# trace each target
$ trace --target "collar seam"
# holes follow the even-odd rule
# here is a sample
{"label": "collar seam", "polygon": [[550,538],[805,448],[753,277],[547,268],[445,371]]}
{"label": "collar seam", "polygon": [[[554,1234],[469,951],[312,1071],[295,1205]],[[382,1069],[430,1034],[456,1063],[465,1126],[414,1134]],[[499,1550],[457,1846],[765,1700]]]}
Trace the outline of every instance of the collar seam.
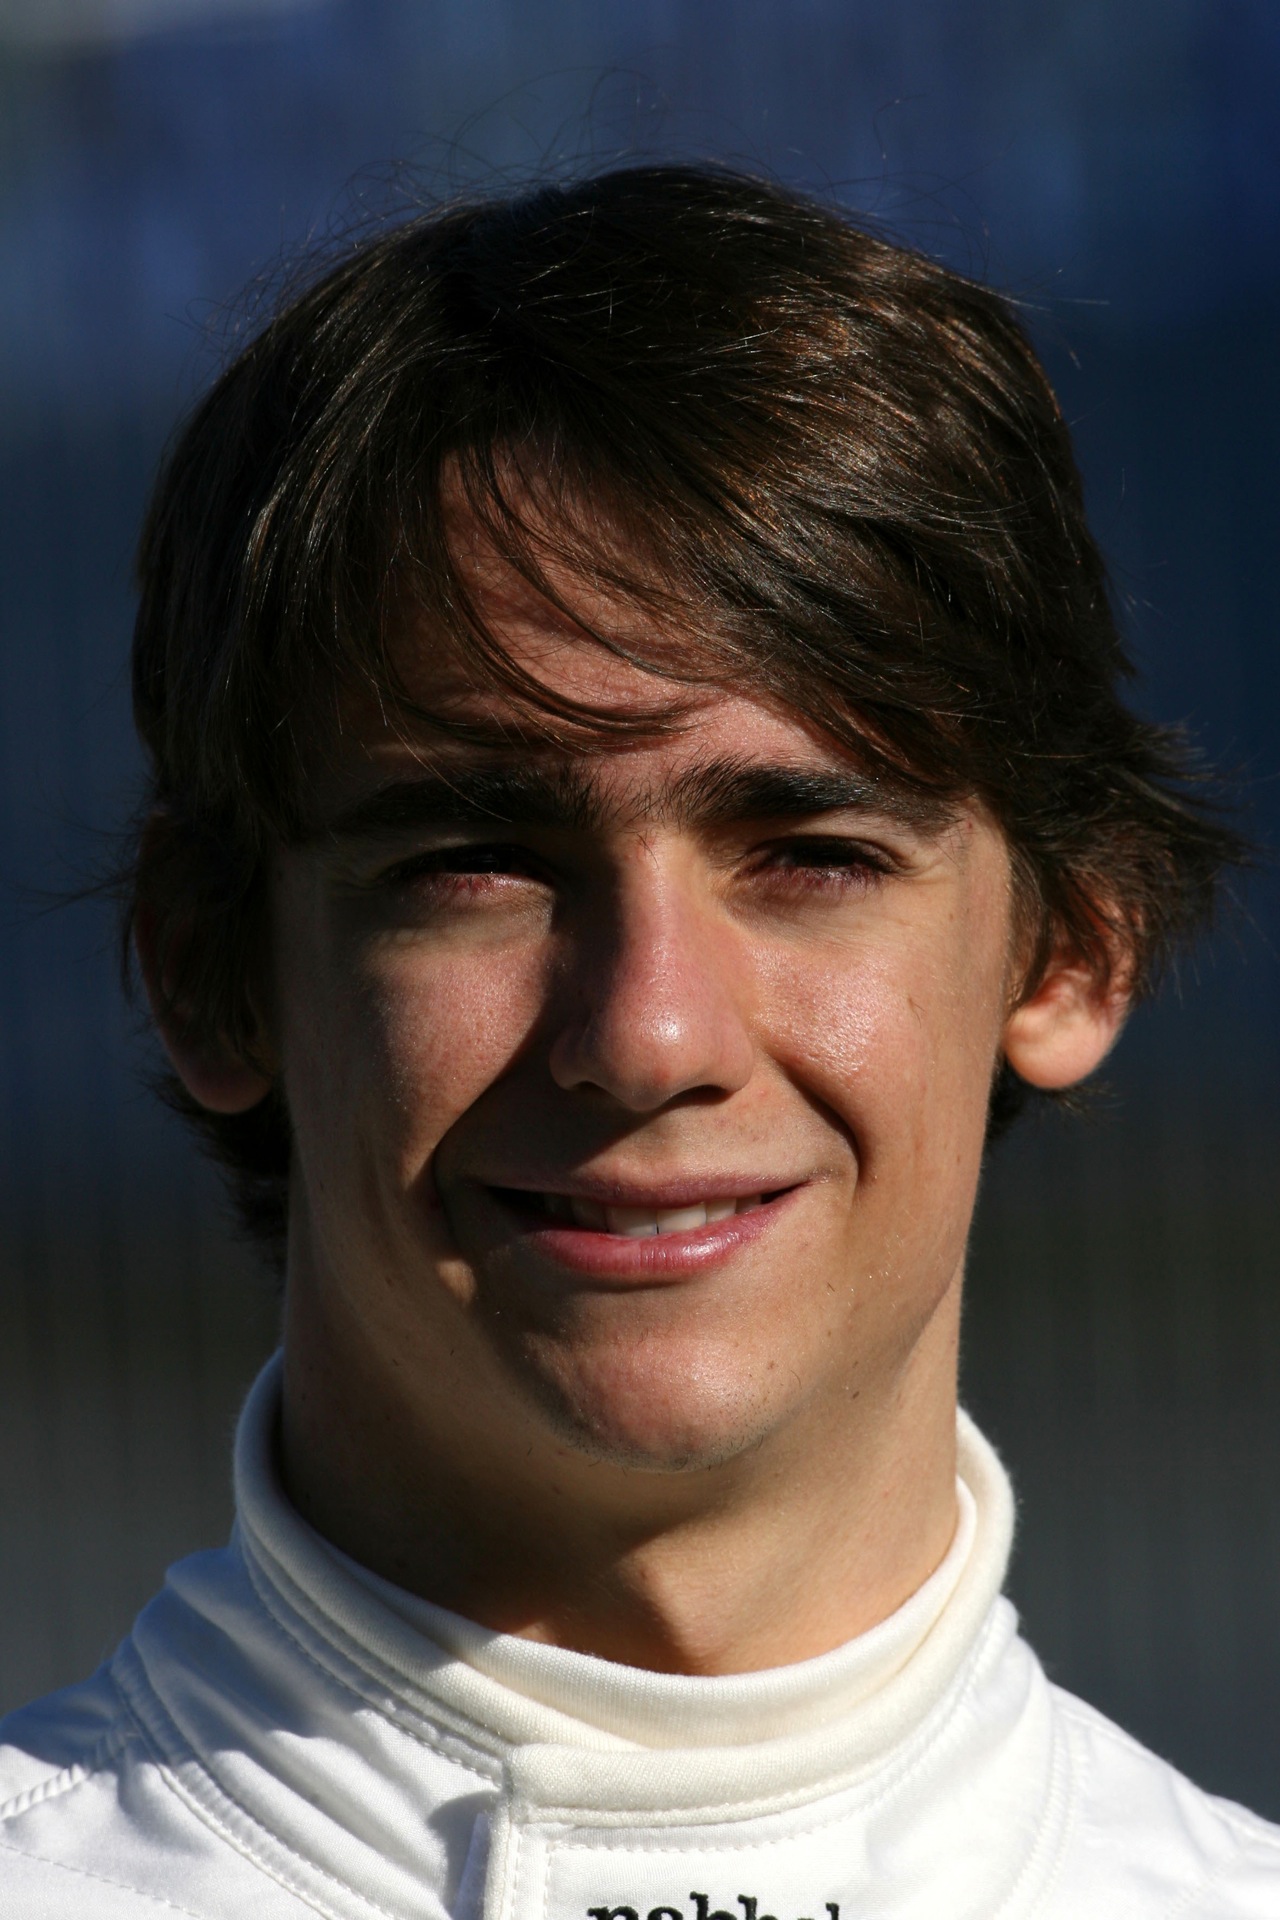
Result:
{"label": "collar seam", "polygon": [[[393,1669],[378,1670],[367,1654],[338,1624],[325,1617],[325,1633],[318,1634],[321,1649],[331,1645],[352,1670],[344,1673],[301,1637],[276,1605],[276,1588],[258,1561],[257,1543],[244,1542],[243,1558],[253,1594],[276,1630],[304,1660],[332,1684],[381,1715],[417,1744],[469,1770],[486,1785],[503,1785],[502,1743],[486,1744],[487,1729],[432,1702],[429,1710],[398,1698]],[[294,1611],[315,1630],[301,1608]],[[362,1686],[352,1673],[371,1684]],[[461,1725],[448,1724],[456,1718]]]}
{"label": "collar seam", "polygon": [[[259,1872],[324,1915],[324,1920],[350,1920],[353,1901],[362,1916],[377,1916],[377,1920],[398,1920],[393,1910],[374,1901],[290,1844],[237,1798],[211,1771],[206,1760],[187,1740],[153,1686],[136,1651],[127,1640],[113,1663],[113,1676],[140,1739],[153,1758],[160,1781],[190,1813]],[[344,1897],[342,1906],[320,1906],[316,1889],[305,1884],[306,1875],[311,1875]],[[292,1875],[268,1855],[277,1851],[287,1862],[304,1869],[303,1878]],[[123,1669],[127,1659],[136,1671],[127,1677]],[[153,1709],[149,1716],[144,1711],[144,1701]]]}
{"label": "collar seam", "polygon": [[[1024,1911],[1029,1915],[1042,1909],[1061,1873],[1079,1807],[1077,1768],[1069,1723],[1060,1734],[1056,1714],[1051,1721],[1052,1753],[1049,1784],[1042,1815],[1019,1873],[992,1920],[1011,1920],[1030,1882],[1032,1905]],[[1052,1847],[1051,1823],[1060,1806],[1056,1847]],[[1043,1859],[1044,1865],[1038,1889],[1035,1884],[1036,1868]]]}
{"label": "collar seam", "polygon": [[[1104,1735],[1136,1757],[1147,1759],[1150,1754],[1131,1735],[1073,1696],[1058,1689],[1057,1700],[1069,1736],[1073,1741],[1079,1768],[1094,1771],[1094,1758],[1089,1749],[1089,1736]],[[1187,1913],[1191,1903],[1220,1885],[1231,1864],[1224,1861],[1215,1864],[1199,1863],[1194,1884],[1184,1888],[1172,1905],[1162,1910],[1161,1920],[1176,1920]],[[1240,1830],[1229,1820],[1225,1822],[1238,1842]]]}
{"label": "collar seam", "polygon": [[134,1736],[129,1727],[116,1724],[107,1728],[92,1746],[87,1757],[53,1772],[0,1805],[0,1824],[18,1818],[37,1806],[69,1793],[90,1780],[99,1772],[105,1769]]}

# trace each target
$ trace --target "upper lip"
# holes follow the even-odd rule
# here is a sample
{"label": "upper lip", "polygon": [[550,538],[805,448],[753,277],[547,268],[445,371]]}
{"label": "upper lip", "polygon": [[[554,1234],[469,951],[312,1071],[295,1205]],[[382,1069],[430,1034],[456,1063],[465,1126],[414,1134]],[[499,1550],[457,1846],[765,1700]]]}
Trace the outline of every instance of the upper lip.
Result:
{"label": "upper lip", "polygon": [[659,1210],[675,1210],[707,1201],[749,1198],[755,1195],[772,1196],[802,1183],[799,1179],[779,1177],[776,1173],[672,1177],[666,1180],[636,1181],[550,1177],[544,1181],[508,1179],[488,1183],[500,1190],[591,1201],[606,1206]]}

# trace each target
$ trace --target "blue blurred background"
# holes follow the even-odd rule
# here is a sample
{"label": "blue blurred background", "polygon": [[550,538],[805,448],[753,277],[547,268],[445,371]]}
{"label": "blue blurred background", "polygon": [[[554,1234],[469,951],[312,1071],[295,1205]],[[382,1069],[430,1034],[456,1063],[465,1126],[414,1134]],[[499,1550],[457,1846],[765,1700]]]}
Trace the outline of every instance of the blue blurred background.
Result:
{"label": "blue blurred background", "polygon": [[[311,0],[0,0],[0,471],[4,593],[0,688],[0,1706],[84,1672],[111,1644],[171,1557],[226,1530],[228,1434],[238,1395],[272,1338],[272,1291],[224,1225],[215,1184],[144,1087],[147,1048],[118,996],[109,914],[94,902],[44,912],[45,900],[99,869],[136,791],[125,682],[131,545],[158,450],[233,338],[246,284],[334,226],[479,179],[673,152],[734,158],[835,195],[1020,300],[1063,396],[1153,714],[1191,721],[1206,749],[1248,779],[1257,832],[1276,841],[1280,761],[1276,450],[1280,443],[1280,9],[1270,0]],[[1264,871],[1158,1007],[1133,1022],[1094,1121],[1033,1125],[998,1151],[979,1207],[966,1357],[966,1396],[1010,1460],[1025,1508],[1012,1589],[1050,1669],[1207,1783],[1280,1815],[1280,1176],[1278,887]]]}

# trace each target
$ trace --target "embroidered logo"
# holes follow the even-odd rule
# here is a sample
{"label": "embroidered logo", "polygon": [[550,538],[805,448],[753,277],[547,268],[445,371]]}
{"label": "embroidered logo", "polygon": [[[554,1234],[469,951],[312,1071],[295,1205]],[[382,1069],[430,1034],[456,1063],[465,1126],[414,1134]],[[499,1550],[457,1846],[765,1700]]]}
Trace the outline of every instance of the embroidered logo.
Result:
{"label": "embroidered logo", "polygon": [[[735,1897],[743,1911],[741,1916],[726,1909],[711,1909],[709,1895],[692,1891],[688,1896],[694,1907],[693,1920],[777,1920],[777,1916],[758,1913],[758,1897],[740,1894]],[[661,1905],[653,1908],[645,1915],[633,1905],[621,1904],[613,1906],[601,1905],[586,1909],[588,1920],[691,1920],[682,1908],[671,1905]],[[823,1903],[828,1920],[840,1920],[839,1903],[828,1901]],[[815,1920],[815,1916],[798,1916],[796,1920]]]}

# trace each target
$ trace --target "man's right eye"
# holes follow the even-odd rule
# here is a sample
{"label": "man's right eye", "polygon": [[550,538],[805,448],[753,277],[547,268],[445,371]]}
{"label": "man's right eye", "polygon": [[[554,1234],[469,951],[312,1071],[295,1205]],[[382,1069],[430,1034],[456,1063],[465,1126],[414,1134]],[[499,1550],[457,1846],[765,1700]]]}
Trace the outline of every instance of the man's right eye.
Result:
{"label": "man's right eye", "polygon": [[499,889],[506,883],[542,878],[536,870],[537,863],[527,848],[505,843],[476,843],[422,851],[397,862],[380,876],[381,884],[395,888],[422,888],[443,895],[477,895]]}

